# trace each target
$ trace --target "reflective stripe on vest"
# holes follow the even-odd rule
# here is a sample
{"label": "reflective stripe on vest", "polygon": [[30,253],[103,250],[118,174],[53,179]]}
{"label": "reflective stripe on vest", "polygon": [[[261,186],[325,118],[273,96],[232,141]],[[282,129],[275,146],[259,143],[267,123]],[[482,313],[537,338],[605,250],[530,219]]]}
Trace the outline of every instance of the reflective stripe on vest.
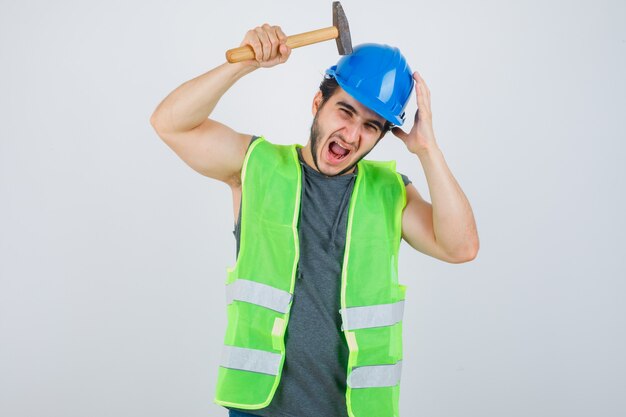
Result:
{"label": "reflective stripe on vest", "polygon": [[262,283],[243,279],[238,279],[226,286],[227,304],[231,304],[234,300],[247,302],[261,306],[282,313],[286,313],[292,297],[290,293]]}
{"label": "reflective stripe on vest", "polygon": [[352,371],[347,380],[347,385],[351,388],[361,388],[388,387],[398,385],[400,381],[402,360],[393,365],[379,365],[355,367]]}
{"label": "reflective stripe on vest", "polygon": [[395,303],[356,307],[351,307],[344,310],[342,309],[339,310],[343,321],[342,330],[351,330],[385,326],[389,326],[399,322],[402,320],[404,309],[404,300]]}
{"label": "reflective stripe on vest", "polygon": [[220,366],[227,368],[236,369],[273,375],[278,374],[282,354],[269,352],[261,350],[224,345],[223,348]]}

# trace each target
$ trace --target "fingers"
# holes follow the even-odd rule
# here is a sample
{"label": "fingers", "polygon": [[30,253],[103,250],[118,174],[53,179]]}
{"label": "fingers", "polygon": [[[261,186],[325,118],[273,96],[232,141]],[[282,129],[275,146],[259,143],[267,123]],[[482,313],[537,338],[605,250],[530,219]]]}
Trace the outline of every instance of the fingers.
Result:
{"label": "fingers", "polygon": [[267,67],[282,63],[286,61],[290,55],[291,49],[286,45],[287,37],[279,26],[272,26],[266,23],[248,31],[241,45],[248,44],[254,50],[255,58],[259,66]]}
{"label": "fingers", "polygon": [[278,39],[279,43],[279,55],[280,53],[279,61],[282,63],[286,61],[289,57],[291,52],[291,48],[286,45],[287,37],[279,26],[274,26],[276,35]]}
{"label": "fingers", "polygon": [[258,62],[258,57],[262,57],[262,46],[255,29],[250,29],[246,34],[240,46],[249,45],[253,49],[255,58]]}
{"label": "fingers", "polygon": [[430,91],[426,83],[419,73],[420,72],[415,71],[415,73],[414,73],[416,81],[418,81],[423,87],[428,98],[430,98]]}
{"label": "fingers", "polygon": [[261,45],[261,56],[257,55],[256,58],[259,61],[265,61],[269,60],[272,53],[272,41],[270,36],[267,30],[264,25],[263,27],[258,27],[254,29]]}
{"label": "fingers", "polygon": [[272,28],[274,28],[276,35],[278,39],[281,43],[285,43],[287,39],[287,37],[279,26],[275,26]]}
{"label": "fingers", "polygon": [[413,77],[415,81],[415,87],[418,105],[418,110],[423,114],[431,112],[431,104],[430,91],[428,87],[423,79],[416,70],[413,74]]}

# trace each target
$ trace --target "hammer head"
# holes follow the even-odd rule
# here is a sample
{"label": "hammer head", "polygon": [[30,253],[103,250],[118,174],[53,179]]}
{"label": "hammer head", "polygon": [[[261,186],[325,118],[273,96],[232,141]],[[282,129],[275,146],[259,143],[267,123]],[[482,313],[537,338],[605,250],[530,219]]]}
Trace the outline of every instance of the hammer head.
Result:
{"label": "hammer head", "polygon": [[350,32],[347,19],[339,1],[334,1],[332,5],[333,15],[333,26],[337,28],[338,32],[338,36],[336,39],[337,48],[340,55],[352,54],[352,45]]}

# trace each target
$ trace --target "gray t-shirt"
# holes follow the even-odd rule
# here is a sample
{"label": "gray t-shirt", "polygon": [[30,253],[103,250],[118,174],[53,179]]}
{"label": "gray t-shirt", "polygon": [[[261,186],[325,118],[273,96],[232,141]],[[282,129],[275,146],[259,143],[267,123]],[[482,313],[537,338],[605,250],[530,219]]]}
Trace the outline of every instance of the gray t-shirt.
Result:
{"label": "gray t-shirt", "polygon": [[[348,206],[357,172],[334,177],[327,177],[306,164],[298,150],[302,171],[302,192],[299,225],[300,255],[290,316],[285,336],[286,356],[279,385],[272,401],[266,408],[255,410],[239,410],[250,414],[269,417],[348,417],[345,396],[348,349],[344,334],[341,330],[340,301],[341,271],[346,235]],[[241,208],[234,232],[239,254]],[[410,182],[409,178],[401,174],[406,186]],[[251,143],[257,138],[253,136]]]}

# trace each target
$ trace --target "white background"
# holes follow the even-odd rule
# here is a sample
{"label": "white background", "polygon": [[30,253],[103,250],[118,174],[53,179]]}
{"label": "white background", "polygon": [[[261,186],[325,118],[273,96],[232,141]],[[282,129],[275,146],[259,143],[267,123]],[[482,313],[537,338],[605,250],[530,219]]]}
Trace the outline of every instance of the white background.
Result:
{"label": "white background", "polygon": [[[148,120],[159,102],[177,86],[223,62],[225,50],[238,45],[247,29],[266,22],[281,25],[288,35],[331,25],[331,1],[252,1],[109,1],[2,2],[0,17],[0,414],[4,417],[122,417],[147,416],[224,417],[227,411],[212,402],[225,324],[224,270],[236,259],[230,189],[193,171],[158,138]],[[477,259],[467,264],[448,264],[418,253],[403,243],[400,261],[401,281],[408,285],[401,409],[404,417],[616,417],[626,415],[626,389],[625,224],[626,3],[622,1],[342,1],[349,21],[354,44],[372,41],[397,45],[431,88],[435,134],[448,164],[473,206],[482,245]],[[311,102],[324,70],[338,59],[334,41],[295,50],[287,64],[251,74],[232,87],[212,116],[242,133],[262,134],[275,143],[306,143],[311,120]],[[368,157],[397,160],[399,171],[409,176],[423,196],[430,200],[422,166],[390,133]],[[408,110],[410,120],[416,107],[414,95]]]}

